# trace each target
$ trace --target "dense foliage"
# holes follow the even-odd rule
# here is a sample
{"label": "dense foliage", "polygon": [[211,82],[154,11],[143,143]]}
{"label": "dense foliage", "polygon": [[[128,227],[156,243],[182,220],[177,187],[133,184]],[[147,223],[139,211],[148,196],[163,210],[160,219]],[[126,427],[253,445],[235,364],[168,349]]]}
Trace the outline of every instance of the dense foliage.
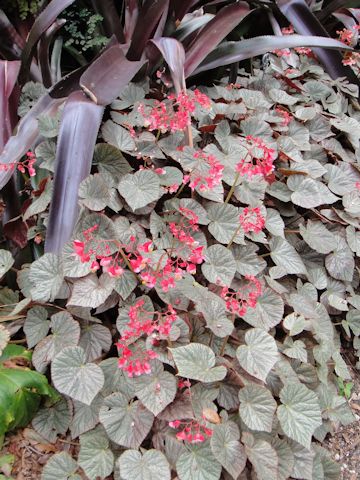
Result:
{"label": "dense foliage", "polygon": [[[143,60],[122,58],[117,44],[105,50],[75,82],[83,91],[70,92],[64,107],[58,93],[51,99],[41,83],[28,82],[22,89],[18,113],[22,118],[17,136],[11,137],[2,156],[4,178],[15,171],[21,209],[20,216],[7,222],[7,189],[4,190],[4,233],[9,247],[0,251],[0,273],[8,284],[0,289],[0,375],[20,377],[22,390],[5,394],[0,383],[0,406],[4,412],[11,404],[10,395],[18,394],[11,420],[0,417],[0,433],[25,423],[33,415],[42,394],[49,398],[32,420],[33,429],[51,443],[60,435],[81,439],[76,459],[65,452],[55,454],[43,469],[42,479],[80,479],[79,468],[92,480],[113,475],[117,480],[153,479],[208,480],[248,478],[269,479],[337,479],[340,470],[320,444],[336,423],[347,425],[354,420],[343,393],[351,376],[342,354],[341,341],[347,342],[360,356],[360,310],[358,258],[360,254],[360,118],[357,87],[345,78],[332,78],[318,62],[317,54],[298,40],[289,24],[282,30],[273,14],[270,22],[284,40],[275,47],[258,47],[273,52],[230,67],[230,71],[217,70],[204,86],[185,88],[185,73],[218,66],[231,63],[246,57],[226,57],[235,45],[221,43],[217,54],[207,57],[169,37],[152,39],[168,63],[160,66],[160,53],[146,50],[155,74],[143,74]],[[357,45],[359,10],[348,9],[338,30],[343,46]],[[14,351],[9,337],[21,338],[23,331],[29,351]],[[357,69],[358,55],[348,49],[343,62]],[[202,13],[190,14],[189,23],[216,21]],[[114,48],[122,70],[114,80],[104,73],[114,72]],[[30,395],[34,398],[24,418],[18,417]],[[137,2],[127,2],[128,27],[137,23],[128,19]],[[177,25],[180,40],[185,26],[195,33],[186,21]],[[14,152],[22,138],[26,154]],[[200,45],[210,38],[200,29]],[[18,357],[26,359],[25,367],[15,364]],[[61,397],[48,386],[46,375]],[[36,373],[26,368],[30,358]]]}

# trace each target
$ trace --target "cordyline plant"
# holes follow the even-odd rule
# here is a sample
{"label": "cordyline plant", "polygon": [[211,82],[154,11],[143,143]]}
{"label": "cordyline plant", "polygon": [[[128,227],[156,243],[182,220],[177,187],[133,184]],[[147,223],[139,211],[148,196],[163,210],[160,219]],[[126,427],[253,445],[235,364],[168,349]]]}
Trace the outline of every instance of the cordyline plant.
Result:
{"label": "cordyline plant", "polygon": [[[360,173],[358,87],[341,78],[332,78],[319,63],[320,54],[304,47],[315,45],[314,39],[300,39],[288,24],[281,31],[282,19],[274,5],[267,18],[279,36],[223,42],[249,10],[238,2],[206,2],[214,11],[193,13],[196,2],[146,2],[125,2],[125,29],[108,2],[101,12],[107,27],[116,29],[119,35],[88,66],[72,73],[44,94],[32,109],[34,85],[25,85],[19,109],[25,114],[2,154],[4,179],[15,171],[23,173],[21,223],[37,257],[17,264],[16,280],[12,253],[0,249],[1,271],[15,287],[0,289],[1,350],[22,327],[35,369],[48,377],[63,397],[39,410],[32,422],[33,428],[50,443],[60,436],[80,438],[80,449],[55,454],[44,467],[41,480],[86,478],[147,479],[213,480],[234,478],[284,479],[338,479],[340,470],[320,443],[336,424],[348,425],[354,418],[345,398],[337,392],[338,381],[352,378],[339,348],[343,339],[359,357],[360,314],[358,262],[359,255]],[[194,74],[271,51],[263,60],[251,59],[251,72],[231,66],[232,83],[217,75],[203,87],[188,89],[185,80]],[[348,32],[337,26],[343,47],[352,54],[358,37],[357,10],[336,13]],[[51,2],[37,18],[31,32],[47,29],[67,2]],[[21,80],[29,67],[37,36],[30,33],[20,72]],[[12,89],[18,72],[14,70],[7,93],[9,113]],[[339,46],[335,40],[316,38],[316,45]],[[309,9],[295,10],[303,21]],[[159,51],[168,65],[162,66]]]}

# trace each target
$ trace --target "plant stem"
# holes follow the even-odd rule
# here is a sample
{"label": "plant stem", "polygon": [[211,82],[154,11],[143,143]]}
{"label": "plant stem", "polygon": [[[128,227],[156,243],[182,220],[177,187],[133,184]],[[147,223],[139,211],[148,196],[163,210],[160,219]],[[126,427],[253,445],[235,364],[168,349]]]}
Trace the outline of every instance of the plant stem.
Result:
{"label": "plant stem", "polygon": [[234,191],[239,178],[240,174],[241,173],[237,172],[234,182],[229,191],[224,203],[228,203],[231,198],[232,195]]}
{"label": "plant stem", "polygon": [[226,248],[229,249],[232,244],[234,240],[238,234],[241,228],[241,225],[239,225],[239,226],[235,231],[228,244]]}
{"label": "plant stem", "polygon": [[121,255],[125,263],[128,267],[129,269],[133,274],[136,280],[138,281],[138,279],[137,275],[133,269],[125,253],[122,248],[122,247],[119,246],[118,248],[119,252]]}
{"label": "plant stem", "polygon": [[[226,336],[221,347],[219,354],[219,356],[223,356],[224,354],[225,348],[228,341],[230,337],[230,335],[229,335],[227,336]],[[235,314],[232,314],[231,319],[231,321],[234,325],[235,318]]]}

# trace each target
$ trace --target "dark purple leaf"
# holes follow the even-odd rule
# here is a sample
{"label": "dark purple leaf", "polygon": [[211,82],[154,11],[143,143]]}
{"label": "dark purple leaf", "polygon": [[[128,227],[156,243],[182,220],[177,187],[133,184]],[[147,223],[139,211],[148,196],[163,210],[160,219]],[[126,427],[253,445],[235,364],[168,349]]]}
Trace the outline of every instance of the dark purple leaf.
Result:
{"label": "dark purple leaf", "polygon": [[114,0],[92,0],[92,3],[96,12],[100,14],[103,18],[103,23],[105,32],[108,37],[115,35],[120,43],[124,43],[125,39],[123,30],[119,16],[115,5]]}
{"label": "dark purple leaf", "polygon": [[67,21],[63,19],[58,19],[50,26],[42,36],[39,43],[38,54],[40,68],[42,76],[43,83],[46,88],[49,88],[53,84],[55,79],[52,78],[50,65],[49,60],[49,48],[53,38],[56,33]]}
{"label": "dark purple leaf", "polygon": [[139,13],[129,50],[128,49],[127,58],[134,61],[138,60],[142,57],[146,44],[151,38],[163,14],[168,8],[169,0],[145,0],[144,4]]}
{"label": "dark purple leaf", "polygon": [[175,39],[166,37],[162,37],[157,39],[152,40],[152,43],[159,49],[167,64],[168,64],[173,81],[175,89],[177,93],[186,88],[184,74],[185,51],[181,43]]}
{"label": "dark purple leaf", "polygon": [[[1,9],[0,12],[0,53],[5,59],[12,60],[20,60],[22,50],[25,44],[24,40],[18,33],[5,14]],[[32,62],[30,68],[30,76],[33,81],[41,81],[41,74],[39,69],[35,62]]]}
{"label": "dark purple leaf", "polygon": [[80,184],[90,173],[93,154],[98,132],[103,115],[104,107],[93,103],[81,90],[72,93],[66,101],[62,115],[56,153],[56,167],[54,177],[54,189],[50,209],[45,246],[45,252],[59,253],[64,245],[71,237],[78,215],[78,189]]}
{"label": "dark purple leaf", "polygon": [[76,0],[52,0],[35,20],[33,25],[29,33],[29,35],[21,56],[22,64],[19,79],[20,83],[24,83],[26,81],[28,72],[35,49],[37,43],[42,35],[53,23],[61,12]]}
{"label": "dark purple leaf", "polygon": [[[306,4],[305,0],[276,0],[277,5],[282,13],[294,27],[295,30],[298,34],[316,36],[329,37],[328,33]],[[314,48],[314,51],[327,72],[333,79],[341,77],[347,77],[350,82],[357,84],[359,83],[357,78],[351,68],[343,65],[342,62],[342,54],[338,51],[332,51],[321,48]],[[318,45],[322,47],[327,45]]]}
{"label": "dark purple leaf", "polygon": [[125,0],[125,36],[126,42],[130,42],[131,38],[132,38],[133,34],[136,24],[138,18],[139,10],[138,0]]}
{"label": "dark purple leaf", "polygon": [[80,79],[80,85],[84,90],[96,104],[105,106],[111,103],[120,93],[144,64],[146,60],[134,61],[129,61],[126,57],[121,46],[116,45],[103,52],[88,68],[83,74]]}
{"label": "dark purple leaf", "polygon": [[[49,115],[51,116],[55,115],[59,107],[63,103],[63,99],[54,99],[48,94],[44,94],[36,104],[19,122],[16,135],[11,136],[5,146],[0,156],[0,164],[11,164],[17,162],[34,144],[39,134],[37,117],[41,114]],[[0,171],[0,188],[1,190],[11,177],[12,173],[11,171]]]}
{"label": "dark purple leaf", "polygon": [[351,50],[351,48],[336,40],[328,38],[312,36],[290,35],[288,36],[260,36],[240,41],[228,42],[224,42],[211,53],[193,73],[193,75],[197,74],[201,72],[225,65],[267,53],[276,49],[292,48],[302,46],[313,47],[318,46],[335,49]]}
{"label": "dark purple leaf", "polygon": [[331,2],[319,11],[317,15],[319,20],[323,21],[327,19],[333,12],[341,8],[360,7],[360,3],[359,0],[334,0]]}
{"label": "dark purple leaf", "polygon": [[182,41],[189,36],[201,28],[214,18],[214,14],[209,14],[195,15],[189,14],[181,23],[174,33],[174,37],[180,41]]}
{"label": "dark purple leaf", "polygon": [[225,7],[209,22],[206,25],[195,38],[186,52],[185,75],[187,77],[197,68],[204,59],[250,12],[248,5],[243,2],[238,2],[238,3]]}
{"label": "dark purple leaf", "polygon": [[198,0],[171,0],[171,7],[174,12],[175,21],[176,20],[182,20],[186,13],[190,11],[191,7],[198,3]]}
{"label": "dark purple leaf", "polygon": [[2,151],[11,134],[14,127],[11,117],[9,102],[16,82],[20,67],[20,61],[6,61],[0,60],[0,152]]}

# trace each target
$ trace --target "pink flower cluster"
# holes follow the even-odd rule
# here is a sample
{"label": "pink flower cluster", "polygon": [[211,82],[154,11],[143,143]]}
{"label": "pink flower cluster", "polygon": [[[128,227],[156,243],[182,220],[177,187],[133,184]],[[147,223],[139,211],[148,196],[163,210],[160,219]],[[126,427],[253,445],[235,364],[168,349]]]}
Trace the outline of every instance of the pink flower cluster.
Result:
{"label": "pink flower cluster", "polygon": [[239,218],[240,223],[245,233],[253,232],[258,234],[264,228],[265,224],[265,220],[260,211],[259,207],[254,208],[246,207],[243,211]]}
{"label": "pink flower cluster", "polygon": [[200,422],[197,420],[181,421],[183,420],[175,420],[169,422],[169,427],[176,429],[181,429],[176,433],[176,437],[178,440],[185,441],[191,443],[203,443],[206,439],[211,437],[213,433],[212,429],[206,427],[205,422]]}
{"label": "pink flower cluster", "polygon": [[144,308],[145,301],[140,298],[129,310],[129,321],[126,328],[117,344],[116,344],[120,358],[118,363],[119,367],[126,372],[129,377],[137,376],[151,373],[151,369],[150,360],[157,358],[157,354],[153,350],[143,348],[143,346],[133,343],[139,338],[145,335],[152,336],[152,341],[154,345],[159,339],[168,337],[173,323],[176,319],[176,310],[169,304],[165,312],[153,311],[149,311]]}
{"label": "pink flower cluster", "polygon": [[292,120],[292,114],[283,108],[279,107],[276,107],[275,111],[276,111],[278,115],[279,115],[283,118],[282,125],[283,126],[288,126],[289,124]]}
{"label": "pink flower cluster", "polygon": [[256,308],[257,300],[262,293],[262,286],[260,281],[254,276],[250,275],[246,275],[245,278],[248,283],[239,290],[235,291],[227,287],[223,287],[221,293],[221,297],[225,300],[226,304],[226,308],[230,313],[235,314],[242,316],[246,314],[248,308]]}
{"label": "pink flower cluster", "polygon": [[221,183],[223,174],[224,166],[217,160],[215,156],[206,153],[201,150],[194,153],[194,159],[198,161],[197,166],[189,174],[184,176],[183,183],[187,184],[188,183],[191,190],[194,191],[197,187],[201,191],[211,190]]}
{"label": "pink flower cluster", "polygon": [[[236,166],[236,171],[242,176],[246,176],[251,177],[259,174],[265,178],[271,174],[275,168],[273,163],[276,157],[276,153],[274,149],[268,147],[263,140],[257,137],[247,136],[246,139],[248,151],[248,155],[240,162]],[[254,149],[254,148],[261,152],[260,156]]]}
{"label": "pink flower cluster", "polygon": [[[307,47],[297,47],[293,49],[299,54],[305,55],[308,56],[314,56],[314,55],[311,49]],[[292,50],[288,49],[276,49],[272,52],[280,57],[286,57],[290,56]],[[281,30],[284,36],[285,35],[292,35],[295,33],[292,24],[288,27],[282,28]]]}
{"label": "pink flower cluster", "polygon": [[36,171],[34,167],[35,161],[36,163],[36,158],[34,153],[30,151],[29,150],[26,154],[26,159],[22,161],[8,164],[0,164],[0,171],[14,171],[16,166],[18,171],[25,174],[27,170],[30,177],[32,177],[36,175]]}
{"label": "pink flower cluster", "polygon": [[139,105],[138,110],[144,118],[144,126],[151,130],[158,130],[163,133],[170,131],[171,132],[182,131],[188,127],[191,123],[191,116],[194,112],[198,104],[205,108],[210,108],[210,99],[197,89],[193,91],[181,92],[177,95],[171,94],[163,101],[156,101],[154,107],[147,109],[143,103]]}

